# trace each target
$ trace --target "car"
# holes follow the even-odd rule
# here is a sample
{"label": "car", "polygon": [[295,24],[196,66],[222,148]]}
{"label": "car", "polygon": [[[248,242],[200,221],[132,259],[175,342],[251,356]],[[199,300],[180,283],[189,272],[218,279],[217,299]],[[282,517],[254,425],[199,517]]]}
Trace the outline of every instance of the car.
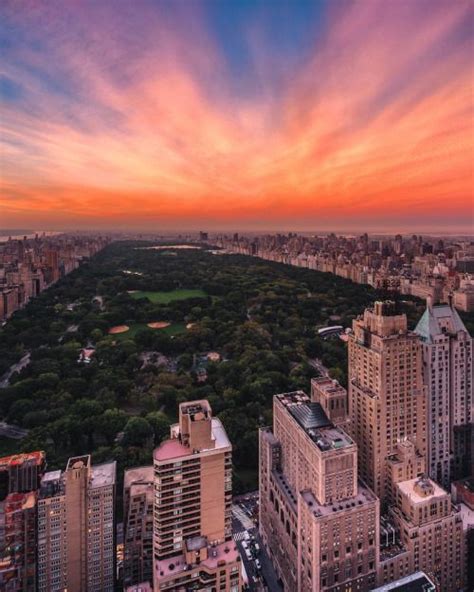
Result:
{"label": "car", "polygon": [[251,537],[248,531],[246,531],[248,530],[244,531],[244,540],[246,541],[250,541]]}
{"label": "car", "polygon": [[247,549],[245,549],[245,553],[248,560],[251,560],[252,558],[252,556],[250,551],[247,547]]}
{"label": "car", "polygon": [[254,546],[253,547],[254,552],[257,554],[260,552],[260,548],[258,544],[258,543],[255,542]]}
{"label": "car", "polygon": [[242,542],[242,546],[244,549],[248,549],[248,544],[244,539]]}
{"label": "car", "polygon": [[256,559],[255,562],[255,566],[257,570],[261,570],[261,563],[259,559]]}

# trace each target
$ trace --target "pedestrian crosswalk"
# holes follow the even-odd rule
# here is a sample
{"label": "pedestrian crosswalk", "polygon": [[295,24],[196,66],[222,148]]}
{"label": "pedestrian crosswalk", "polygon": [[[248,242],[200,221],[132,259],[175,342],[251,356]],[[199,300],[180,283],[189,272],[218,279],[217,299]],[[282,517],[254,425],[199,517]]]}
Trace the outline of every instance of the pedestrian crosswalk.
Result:
{"label": "pedestrian crosswalk", "polygon": [[234,541],[239,542],[244,540],[245,538],[245,531],[239,531],[241,532],[233,533],[233,537]]}

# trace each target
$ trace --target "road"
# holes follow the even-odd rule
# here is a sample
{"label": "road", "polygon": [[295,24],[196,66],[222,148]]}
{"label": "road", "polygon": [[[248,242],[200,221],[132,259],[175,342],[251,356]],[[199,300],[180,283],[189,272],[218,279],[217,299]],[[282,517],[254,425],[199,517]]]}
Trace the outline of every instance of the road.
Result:
{"label": "road", "polygon": [[19,372],[30,363],[30,353],[26,353],[17,363],[12,365],[8,371],[1,377],[0,382],[0,388],[4,388],[9,385],[9,381],[11,377],[15,372]]}
{"label": "road", "polygon": [[328,369],[326,368],[318,358],[313,358],[315,359],[309,359],[307,360],[309,364],[310,365],[319,372],[322,377],[329,377]]}
{"label": "road", "polygon": [[2,421],[0,424],[0,436],[12,439],[16,439],[18,440],[24,438],[28,434],[28,430],[20,428],[16,426],[7,424],[7,423]]}
{"label": "road", "polygon": [[[258,492],[253,492],[244,496],[234,497],[232,510],[233,514],[232,521],[233,535],[237,545],[249,580],[248,584],[250,592],[281,592],[282,588],[278,582],[274,569],[262,545],[256,524],[258,513]],[[259,547],[258,558],[261,564],[261,569],[257,570],[254,558],[248,560],[243,544],[245,537],[245,530],[251,535]]]}

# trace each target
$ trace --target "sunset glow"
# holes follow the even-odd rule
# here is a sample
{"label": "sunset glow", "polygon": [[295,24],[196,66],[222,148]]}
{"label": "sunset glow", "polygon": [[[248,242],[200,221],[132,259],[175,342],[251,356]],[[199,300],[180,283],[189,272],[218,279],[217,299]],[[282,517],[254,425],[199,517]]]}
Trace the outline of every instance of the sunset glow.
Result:
{"label": "sunset glow", "polygon": [[153,1],[45,2],[4,1],[0,7],[2,60],[0,92],[2,98],[0,227],[97,228],[187,228],[324,229],[438,229],[468,231],[472,226],[473,204],[472,46],[473,6],[469,1],[388,2],[367,0],[301,4],[270,2],[159,2]]}

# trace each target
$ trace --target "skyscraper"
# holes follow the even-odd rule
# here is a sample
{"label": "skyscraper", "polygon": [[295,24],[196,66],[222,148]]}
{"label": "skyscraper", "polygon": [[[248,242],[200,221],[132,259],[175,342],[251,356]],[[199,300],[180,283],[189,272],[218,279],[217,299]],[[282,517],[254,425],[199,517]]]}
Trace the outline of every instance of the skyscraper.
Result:
{"label": "skyscraper", "polygon": [[36,592],[36,548],[37,534],[36,529],[37,491],[45,465],[45,454],[39,450],[31,453],[12,455],[0,459],[0,590],[8,592]]}
{"label": "skyscraper", "polygon": [[142,582],[151,582],[153,578],[153,513],[154,491],[154,472],[153,465],[126,470],[124,476],[124,549],[123,576],[124,586],[138,585]]}
{"label": "skyscraper", "polygon": [[375,586],[378,557],[379,523],[379,502],[375,495],[357,479],[357,446],[345,432],[330,421],[319,403],[313,402],[301,391],[274,396],[273,429],[261,429],[259,446],[260,460],[260,533],[265,547],[286,590],[302,592],[369,590]]}
{"label": "skyscraper", "polygon": [[90,456],[70,457],[65,472],[55,471],[45,473],[42,479],[38,503],[38,592],[92,592],[113,592],[115,580],[115,547],[114,514],[116,462],[92,466]]}
{"label": "skyscraper", "polygon": [[[358,447],[359,473],[363,481],[373,489],[384,506],[393,494],[393,485],[390,480],[389,458],[397,452],[399,443],[405,440],[412,441],[416,453],[424,457],[426,449],[426,398],[422,372],[422,353],[420,340],[416,334],[408,331],[406,314],[396,314],[394,302],[375,302],[373,309],[367,309],[362,316],[353,321],[353,330],[349,337],[349,405],[350,429]],[[408,463],[404,470],[418,471],[418,464]],[[416,477],[418,472],[413,472],[409,477]]]}
{"label": "skyscraper", "polygon": [[0,590],[7,592],[36,592],[36,492],[31,491],[27,493],[10,493],[0,504]]}
{"label": "skyscraper", "polygon": [[427,307],[415,330],[420,337],[423,345],[424,377],[427,390],[427,454],[429,475],[448,489],[451,481],[465,477],[474,472],[474,441],[473,350],[473,341],[452,303],[434,306],[429,299]]}
{"label": "skyscraper", "polygon": [[171,437],[160,445],[154,453],[155,493],[154,518],[154,586],[156,590],[176,591],[184,589],[189,585],[229,592],[238,592],[241,588],[241,568],[239,552],[232,538],[231,522],[232,468],[232,448],[221,422],[213,417],[209,403],[203,400],[180,404],[179,410],[179,423],[171,426]]}

